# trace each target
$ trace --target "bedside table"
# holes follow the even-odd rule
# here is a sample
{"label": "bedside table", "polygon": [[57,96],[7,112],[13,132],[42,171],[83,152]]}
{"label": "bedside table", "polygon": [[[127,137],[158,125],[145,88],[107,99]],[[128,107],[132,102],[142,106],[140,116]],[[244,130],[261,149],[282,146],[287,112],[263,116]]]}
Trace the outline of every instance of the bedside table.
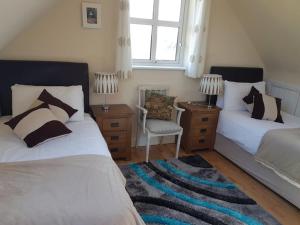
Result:
{"label": "bedside table", "polygon": [[195,150],[207,149],[212,150],[214,149],[214,146],[219,113],[220,109],[217,107],[213,107],[209,109],[205,103],[197,104],[192,104],[194,103],[189,104],[185,102],[180,102],[182,103],[178,103],[178,106],[187,110],[182,114],[181,121],[181,125],[183,128],[183,133],[182,138],[181,145],[185,151],[185,152],[190,153]]}
{"label": "bedside table", "polygon": [[107,143],[109,149],[114,159],[124,158],[130,161],[131,157],[131,146],[132,124],[132,117],[134,113],[128,105],[122,104],[118,104],[114,105],[109,105],[109,111],[104,111],[100,105],[92,105],[91,108],[92,113]]}

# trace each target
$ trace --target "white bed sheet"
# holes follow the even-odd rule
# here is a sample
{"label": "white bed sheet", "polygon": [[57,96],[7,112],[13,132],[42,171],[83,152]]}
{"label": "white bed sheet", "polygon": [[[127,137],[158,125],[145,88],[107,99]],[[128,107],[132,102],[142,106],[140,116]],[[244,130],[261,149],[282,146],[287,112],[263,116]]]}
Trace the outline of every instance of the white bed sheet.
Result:
{"label": "white bed sheet", "polygon": [[91,118],[89,114],[84,114],[84,121],[74,122],[70,122],[65,125],[72,130],[72,134],[62,137],[61,137],[48,141],[33,148],[28,148],[23,141],[16,136],[9,127],[3,124],[3,123],[7,121],[12,117],[0,117],[0,162],[9,162],[24,161],[46,159],[78,155],[88,155],[92,154],[99,155],[111,156],[106,143],[95,121]]}
{"label": "white bed sheet", "polygon": [[254,155],[257,151],[259,147],[261,141],[263,137],[266,132],[273,129],[290,128],[300,128],[300,118],[294,116],[283,112],[282,113],[284,124],[279,123],[270,121],[253,119],[249,113],[245,111],[230,111],[222,110],[220,113],[218,125],[217,132],[230,139],[248,152]]}

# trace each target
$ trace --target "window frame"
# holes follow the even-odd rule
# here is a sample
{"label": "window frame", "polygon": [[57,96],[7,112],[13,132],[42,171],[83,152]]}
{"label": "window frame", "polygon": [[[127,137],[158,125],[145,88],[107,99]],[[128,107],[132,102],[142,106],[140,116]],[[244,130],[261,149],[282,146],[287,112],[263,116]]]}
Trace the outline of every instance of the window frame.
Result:
{"label": "window frame", "polygon": [[[183,65],[184,51],[184,43],[186,28],[185,23],[186,19],[186,15],[188,0],[181,0],[180,18],[178,22],[158,20],[159,8],[159,0],[153,0],[153,15],[152,19],[146,19],[140,18],[130,17],[130,25],[133,24],[144,25],[148,25],[152,26],[151,40],[150,53],[150,59],[132,59],[133,66],[140,67],[138,66],[155,67],[180,67]],[[175,60],[155,60],[156,55],[157,39],[157,29],[159,26],[166,27],[178,28],[177,42]]]}

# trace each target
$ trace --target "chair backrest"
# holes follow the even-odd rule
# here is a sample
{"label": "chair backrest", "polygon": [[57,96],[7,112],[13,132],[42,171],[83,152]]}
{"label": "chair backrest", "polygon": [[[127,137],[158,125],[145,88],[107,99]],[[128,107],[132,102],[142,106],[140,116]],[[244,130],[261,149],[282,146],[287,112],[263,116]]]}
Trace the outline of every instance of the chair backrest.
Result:
{"label": "chair backrest", "polygon": [[138,105],[144,107],[145,101],[145,96],[146,90],[149,90],[158,93],[162,95],[168,95],[169,93],[169,88],[168,86],[154,85],[145,85],[143,86],[139,86],[138,89]]}
{"label": "chair backrest", "polygon": [[[169,93],[169,88],[168,86],[156,85],[143,85],[138,87],[138,105],[142,107],[144,107],[145,103],[145,94],[146,90],[150,90],[158,93],[162,95],[168,95]],[[142,119],[141,111],[139,109],[138,114],[138,119]]]}

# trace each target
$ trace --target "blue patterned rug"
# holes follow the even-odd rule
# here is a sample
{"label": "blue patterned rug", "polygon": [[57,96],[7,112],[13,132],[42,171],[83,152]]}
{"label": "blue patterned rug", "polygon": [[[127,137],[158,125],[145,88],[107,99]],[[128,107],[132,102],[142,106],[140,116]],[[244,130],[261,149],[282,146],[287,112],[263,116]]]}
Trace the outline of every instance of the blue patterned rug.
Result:
{"label": "blue patterned rug", "polygon": [[187,225],[210,224],[217,225],[232,224],[245,224],[252,225],[273,224],[271,225],[279,224],[273,217],[237,188],[235,184],[230,182],[206,161],[199,156],[190,156],[177,159],[152,161],[148,163],[132,164],[120,167],[127,180],[126,188],[135,206],[142,217],[147,224]]}

